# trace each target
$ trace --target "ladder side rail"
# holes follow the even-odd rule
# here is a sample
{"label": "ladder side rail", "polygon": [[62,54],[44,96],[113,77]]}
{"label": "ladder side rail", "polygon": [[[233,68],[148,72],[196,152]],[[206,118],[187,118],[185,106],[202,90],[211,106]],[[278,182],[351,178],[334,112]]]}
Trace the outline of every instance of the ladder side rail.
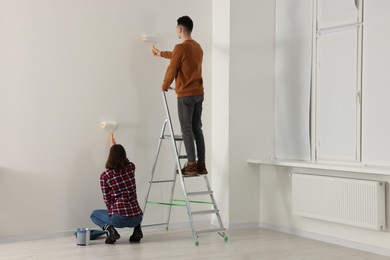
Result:
{"label": "ladder side rail", "polygon": [[[211,187],[208,180],[207,175],[205,175],[203,176],[208,190],[210,193],[211,191],[210,196],[214,209],[218,211],[216,214],[217,218],[220,228],[222,228],[224,229],[223,223],[219,213],[219,210],[217,206],[216,201],[214,197],[213,193],[211,189]],[[225,237],[225,232],[223,232],[223,236]]]}
{"label": "ladder side rail", "polygon": [[[173,178],[175,181],[173,183],[171,191],[171,195],[170,200],[171,206],[169,208],[167,221],[167,229],[169,228],[171,212],[172,210],[173,198],[174,200],[175,185],[176,181],[177,173],[176,173],[178,169],[177,163],[175,163],[174,172],[173,171],[174,176]],[[179,151],[179,155],[180,154],[182,146],[183,141],[180,141],[178,153]]]}
{"label": "ladder side rail", "polygon": [[152,183],[154,176],[157,163],[161,148],[162,141],[165,131],[167,123],[167,119],[166,119],[163,124],[159,140],[158,144],[155,158],[153,166],[151,172],[151,177],[146,197],[145,202],[143,213],[145,215],[146,208],[147,204],[151,189]]}
{"label": "ladder side rail", "polygon": [[198,237],[196,233],[195,228],[193,221],[192,213],[190,205],[188,201],[186,185],[185,186],[184,179],[182,173],[181,164],[179,159],[179,155],[178,150],[176,144],[174,132],[172,124],[172,122],[168,105],[165,91],[162,91],[162,94],[166,113],[167,117],[169,130],[170,130],[171,138],[172,143],[175,154],[175,158],[180,178],[180,182],[182,187],[184,197],[186,204],[187,211],[189,218],[191,226],[193,236],[195,240],[196,242]]}

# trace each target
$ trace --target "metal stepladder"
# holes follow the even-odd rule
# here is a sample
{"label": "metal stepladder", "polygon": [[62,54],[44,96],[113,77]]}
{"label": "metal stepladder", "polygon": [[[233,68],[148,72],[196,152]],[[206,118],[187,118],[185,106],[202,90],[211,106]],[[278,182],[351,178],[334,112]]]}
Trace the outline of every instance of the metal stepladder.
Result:
{"label": "metal stepladder", "polygon": [[[182,136],[174,134],[170,113],[165,91],[162,91],[162,95],[166,114],[167,117],[163,124],[160,136],[154,163],[151,172],[151,178],[149,182],[149,187],[147,193],[143,212],[145,215],[147,204],[156,204],[170,207],[169,208],[167,221],[162,223],[141,225],[144,227],[162,225],[166,225],[166,229],[168,229],[172,207],[173,206],[184,206],[186,207],[195,244],[197,246],[200,244],[198,239],[200,234],[216,232],[223,237],[224,241],[228,241],[228,237],[225,232],[219,211],[210,185],[206,174],[202,175],[188,176],[183,175],[182,172],[181,160],[187,159],[187,155],[180,155],[183,140]],[[175,157],[175,169],[173,173],[173,178],[168,180],[155,180],[155,172],[162,142],[168,140],[170,140],[173,146]],[[171,183],[172,185],[170,199],[168,202],[157,202],[149,201],[150,192],[153,184],[160,184],[162,183]],[[197,230],[194,223],[193,215],[202,215],[205,214],[215,214],[218,221],[219,227],[205,230]],[[195,192],[188,192],[185,181],[196,177],[204,179],[207,190]],[[174,195],[175,185],[177,177],[179,177],[182,190],[184,196],[184,200],[178,200],[173,198]],[[195,211],[191,211],[191,203],[195,203],[208,204],[212,205],[212,209],[207,210]],[[197,201],[189,200],[189,197],[199,196],[202,195],[209,195],[211,202]],[[167,127],[169,133],[166,134]],[[177,203],[179,202],[184,203],[184,204]]]}

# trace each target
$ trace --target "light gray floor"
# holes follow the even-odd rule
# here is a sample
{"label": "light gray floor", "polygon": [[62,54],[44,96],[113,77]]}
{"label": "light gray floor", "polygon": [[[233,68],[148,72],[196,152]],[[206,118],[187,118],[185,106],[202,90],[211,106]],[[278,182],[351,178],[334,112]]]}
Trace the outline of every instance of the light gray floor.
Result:
{"label": "light gray floor", "polygon": [[92,241],[88,247],[77,246],[74,236],[30,241],[6,243],[0,244],[0,259],[37,259],[41,260],[74,259],[168,259],[172,260],[191,259],[275,259],[292,260],[305,259],[309,260],[326,259],[338,260],[357,259],[378,260],[390,258],[381,256],[296,236],[259,228],[253,229],[240,229],[228,231],[229,241],[225,243],[222,238],[215,233],[200,236],[200,245],[195,247],[190,230],[185,229],[157,231],[144,230],[144,238],[140,244],[129,244],[128,239],[132,232],[130,229],[118,229],[122,237],[113,245],[104,245],[104,238]]}

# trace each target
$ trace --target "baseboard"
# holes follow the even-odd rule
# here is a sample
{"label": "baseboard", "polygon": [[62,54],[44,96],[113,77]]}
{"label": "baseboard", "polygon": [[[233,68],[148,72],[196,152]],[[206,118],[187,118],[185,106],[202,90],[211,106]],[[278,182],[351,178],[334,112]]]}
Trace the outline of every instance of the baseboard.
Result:
{"label": "baseboard", "polygon": [[[211,225],[215,226],[219,226],[219,224],[218,220],[214,215],[211,220]],[[225,221],[222,220],[222,225],[223,223],[224,228],[227,228],[225,229],[229,228],[229,223]]]}
{"label": "baseboard", "polygon": [[[68,230],[64,231],[45,233],[24,234],[20,235],[0,236],[0,243],[8,243],[26,241],[39,240],[72,236],[74,235],[75,230]],[[191,227],[189,221],[185,221],[181,222],[173,222],[169,224],[169,229],[173,230],[180,229],[187,229],[191,232]],[[193,222],[197,226],[210,226],[210,220],[200,220]],[[161,230],[166,227],[162,226],[153,226],[151,227],[147,227],[144,229],[154,231]],[[92,229],[100,229],[96,226],[94,227],[89,227]]]}
{"label": "baseboard", "polygon": [[390,249],[379,247],[348,240],[328,236],[317,233],[310,232],[298,229],[282,226],[261,222],[260,221],[259,227],[272,230],[299,236],[311,239],[322,241],[328,243],[346,247],[364,251],[380,255],[386,256],[390,256]]}
{"label": "baseboard", "polygon": [[0,243],[4,243],[17,242],[24,241],[39,240],[46,239],[63,237],[70,236],[74,234],[74,230],[67,230],[69,231],[64,231],[45,233],[40,233],[17,235],[4,236],[0,236]]}
{"label": "baseboard", "polygon": [[259,222],[244,222],[240,223],[229,223],[229,229],[237,229],[254,228],[258,228],[259,226]]}
{"label": "baseboard", "polygon": [[[236,223],[223,222],[223,225],[225,229],[237,229],[254,228],[258,228],[259,226],[259,222],[234,222]],[[215,226],[219,226],[219,223],[217,219],[212,217],[211,224]]]}

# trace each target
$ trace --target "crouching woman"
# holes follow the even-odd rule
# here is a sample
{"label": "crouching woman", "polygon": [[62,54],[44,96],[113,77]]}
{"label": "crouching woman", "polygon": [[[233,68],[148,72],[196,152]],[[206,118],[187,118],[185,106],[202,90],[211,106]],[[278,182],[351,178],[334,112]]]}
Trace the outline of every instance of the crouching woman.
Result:
{"label": "crouching woman", "polygon": [[143,236],[141,225],[143,214],[137,199],[135,176],[135,165],[127,159],[126,152],[122,145],[115,144],[111,147],[106,166],[106,171],[103,172],[100,177],[100,184],[107,210],[103,209],[93,211],[91,215],[91,220],[97,225],[107,232],[106,244],[113,244],[121,237],[115,228],[122,228],[129,227],[134,228],[133,234],[129,237],[129,242],[139,242]]}

